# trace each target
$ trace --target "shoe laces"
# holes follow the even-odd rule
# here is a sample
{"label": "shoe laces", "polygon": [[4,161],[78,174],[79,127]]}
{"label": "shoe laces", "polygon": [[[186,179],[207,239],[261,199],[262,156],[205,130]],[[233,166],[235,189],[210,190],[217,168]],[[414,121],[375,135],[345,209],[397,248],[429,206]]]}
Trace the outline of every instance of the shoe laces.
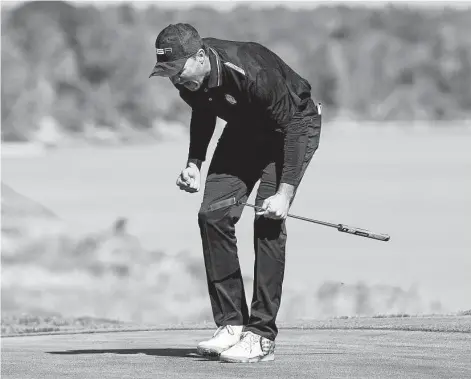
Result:
{"label": "shoe laces", "polygon": [[253,333],[249,332],[244,332],[239,343],[239,346],[250,351],[251,353],[253,345],[257,343],[260,337]]}
{"label": "shoe laces", "polygon": [[230,325],[225,325],[227,326],[220,326],[216,331],[213,336],[214,337],[218,335],[224,331],[224,330],[228,332],[229,334],[233,335],[235,334],[234,331]]}

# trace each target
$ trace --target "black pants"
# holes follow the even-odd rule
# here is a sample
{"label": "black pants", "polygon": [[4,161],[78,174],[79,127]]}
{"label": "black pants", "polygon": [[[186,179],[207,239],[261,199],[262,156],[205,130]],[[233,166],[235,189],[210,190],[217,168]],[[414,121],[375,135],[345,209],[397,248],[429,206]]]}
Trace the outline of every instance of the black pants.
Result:
{"label": "black pants", "polygon": [[[237,240],[235,234],[235,225],[241,217],[244,206],[232,206],[211,210],[211,204],[234,197],[238,200],[246,201],[259,179],[260,181],[255,203],[260,206],[265,199],[275,194],[280,183],[283,160],[283,135],[275,132],[261,132],[254,136],[253,130],[247,135],[243,126],[227,124],[215,150],[207,175],[203,200],[198,216],[198,221],[201,234],[210,300],[216,325],[245,325],[244,330],[253,332],[272,340],[276,338],[278,331],[275,320],[280,306],[285,266],[285,249],[287,237],[285,221],[256,217],[254,221],[254,242],[255,258],[253,295],[250,316],[247,305],[237,251]],[[311,100],[304,111],[302,122],[308,123],[309,141],[302,169],[302,176],[319,145],[321,125],[321,117],[317,112],[317,107]]]}

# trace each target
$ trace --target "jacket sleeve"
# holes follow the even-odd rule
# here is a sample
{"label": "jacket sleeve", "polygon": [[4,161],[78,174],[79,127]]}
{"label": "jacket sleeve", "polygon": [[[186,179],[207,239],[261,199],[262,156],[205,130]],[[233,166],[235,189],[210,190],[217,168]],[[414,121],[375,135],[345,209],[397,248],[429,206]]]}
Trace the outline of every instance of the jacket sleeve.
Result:
{"label": "jacket sleeve", "polygon": [[252,91],[253,100],[262,110],[268,118],[277,124],[283,133],[284,137],[284,157],[281,182],[297,186],[300,180],[300,176],[308,142],[308,124],[304,122],[301,114],[298,110],[301,101],[295,94],[291,92],[284,79],[277,70],[260,70],[253,85]]}
{"label": "jacket sleeve", "polygon": [[217,117],[208,109],[203,107],[199,107],[193,104],[191,97],[181,89],[179,90],[180,96],[192,109],[190,125],[190,137],[188,157],[188,161],[192,161],[196,163],[199,168],[201,168],[201,164],[206,160],[206,156],[209,143],[214,133],[216,124]]}
{"label": "jacket sleeve", "polygon": [[214,133],[217,117],[208,110],[199,108],[193,108],[191,117],[190,128],[190,138],[188,159],[198,161],[198,167],[200,167],[202,162],[206,161],[206,156],[209,143]]}

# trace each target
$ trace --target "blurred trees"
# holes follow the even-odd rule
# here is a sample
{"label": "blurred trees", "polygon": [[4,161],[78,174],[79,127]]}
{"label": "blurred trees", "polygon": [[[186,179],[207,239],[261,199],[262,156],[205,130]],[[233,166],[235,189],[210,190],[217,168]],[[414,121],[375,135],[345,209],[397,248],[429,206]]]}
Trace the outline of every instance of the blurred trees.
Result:
{"label": "blurred trees", "polygon": [[155,62],[154,42],[159,31],[170,23],[185,22],[193,24],[202,35],[231,40],[257,41],[272,49],[312,84],[314,97],[325,104],[328,118],[348,116],[358,119],[381,120],[448,120],[470,118],[471,105],[471,10],[430,10],[391,6],[380,9],[341,6],[322,6],[314,10],[293,11],[280,7],[255,11],[242,4],[228,14],[196,5],[192,10],[181,11],[162,9],[157,5],[144,9],[135,9],[127,4],[102,7],[84,6],[78,7],[65,2],[45,2],[25,3],[13,9],[2,9],[2,140],[28,140],[36,131],[44,118],[53,117],[62,130],[70,134],[82,134],[88,126],[110,130],[149,130],[168,120],[189,124],[190,111],[168,80],[148,77]]}

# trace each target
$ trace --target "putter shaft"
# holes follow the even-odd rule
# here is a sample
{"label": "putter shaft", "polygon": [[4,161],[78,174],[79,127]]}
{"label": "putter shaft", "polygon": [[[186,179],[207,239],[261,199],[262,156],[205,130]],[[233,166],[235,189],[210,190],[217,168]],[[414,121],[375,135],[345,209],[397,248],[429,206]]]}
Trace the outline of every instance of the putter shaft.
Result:
{"label": "putter shaft", "polygon": [[[337,224],[316,220],[305,217],[289,214],[286,216],[293,218],[330,227],[336,228],[338,231],[373,239],[384,241],[390,241],[390,236],[385,234],[374,233],[364,229],[349,226],[342,224]],[[263,208],[251,204],[238,201],[237,204],[239,205],[248,206],[260,211]]]}

